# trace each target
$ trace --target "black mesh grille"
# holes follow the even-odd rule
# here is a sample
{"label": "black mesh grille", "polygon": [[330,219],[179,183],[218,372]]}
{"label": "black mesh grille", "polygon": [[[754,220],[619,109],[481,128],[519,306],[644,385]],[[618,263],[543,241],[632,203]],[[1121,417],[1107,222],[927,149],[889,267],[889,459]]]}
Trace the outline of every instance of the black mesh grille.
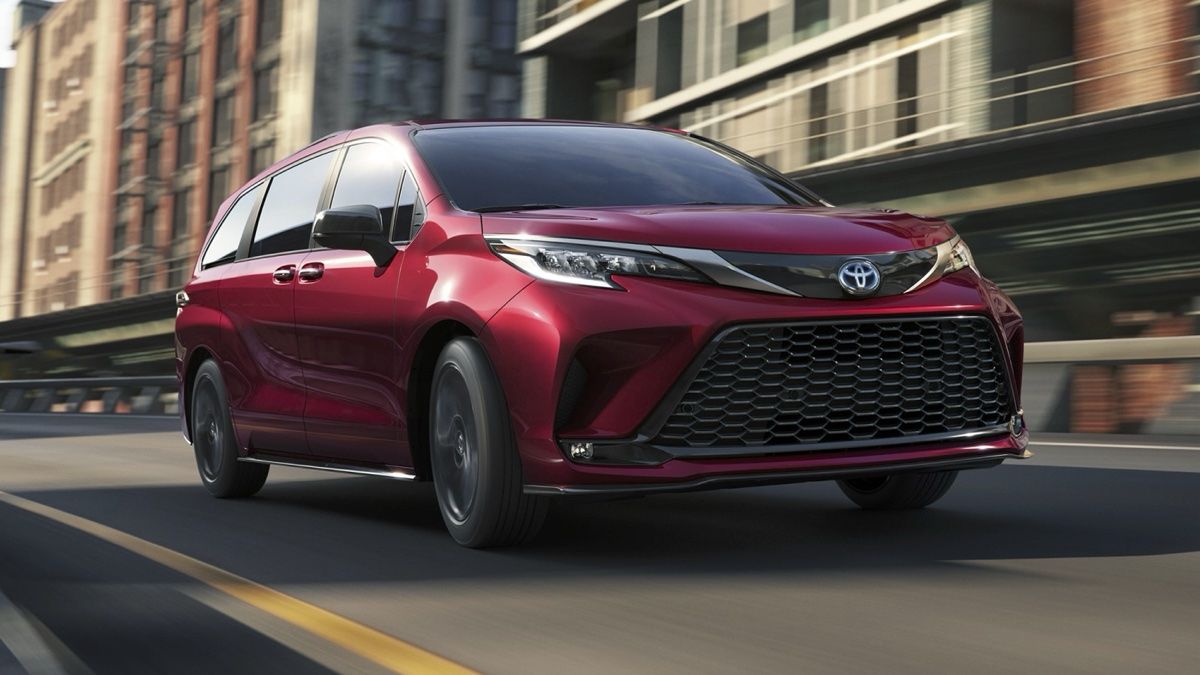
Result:
{"label": "black mesh grille", "polygon": [[987,319],[958,317],[846,323],[825,323],[742,327],[725,334],[708,357],[658,434],[658,444],[672,446],[757,446],[903,440],[907,438],[981,429],[1005,424],[1010,414],[1006,372],[991,324]]}

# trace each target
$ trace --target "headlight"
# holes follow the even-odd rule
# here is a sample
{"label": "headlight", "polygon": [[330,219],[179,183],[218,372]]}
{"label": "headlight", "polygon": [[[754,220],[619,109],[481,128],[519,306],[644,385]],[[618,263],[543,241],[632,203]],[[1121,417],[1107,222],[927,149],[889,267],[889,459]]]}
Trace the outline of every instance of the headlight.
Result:
{"label": "headlight", "polygon": [[578,244],[547,240],[529,240],[506,238],[488,240],[494,253],[519,269],[537,278],[571,284],[607,288],[622,288],[611,279],[611,275],[627,275],[702,282],[710,282],[706,276],[684,263],[644,251],[617,247],[609,248],[603,245]]}
{"label": "headlight", "polygon": [[945,270],[946,274],[969,267],[977,274],[981,273],[976,265],[970,250],[966,243],[958,237],[951,248]]}
{"label": "headlight", "polygon": [[949,274],[965,268],[970,268],[978,275],[982,276],[966,243],[957,235],[953,238],[926,250],[934,256],[934,264],[924,276],[904,292],[908,293],[924,287],[936,281]]}

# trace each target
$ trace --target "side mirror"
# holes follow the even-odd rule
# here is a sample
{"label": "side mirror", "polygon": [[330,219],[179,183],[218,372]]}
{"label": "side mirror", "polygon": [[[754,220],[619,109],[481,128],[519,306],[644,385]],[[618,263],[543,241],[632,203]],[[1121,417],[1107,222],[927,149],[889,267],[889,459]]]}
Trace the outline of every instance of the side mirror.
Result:
{"label": "side mirror", "polygon": [[26,355],[35,353],[41,350],[40,344],[33,341],[19,341],[13,342],[0,343],[0,355]]}
{"label": "side mirror", "polygon": [[329,249],[358,250],[368,252],[378,267],[387,266],[396,254],[396,249],[388,239],[379,209],[371,205],[354,205],[328,209],[319,213],[314,222],[313,237],[316,243]]}

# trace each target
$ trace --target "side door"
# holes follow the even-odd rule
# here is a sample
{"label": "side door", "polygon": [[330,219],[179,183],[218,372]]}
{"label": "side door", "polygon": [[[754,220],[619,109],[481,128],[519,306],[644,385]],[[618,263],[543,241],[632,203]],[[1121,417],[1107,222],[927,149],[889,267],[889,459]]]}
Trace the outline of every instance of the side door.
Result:
{"label": "side door", "polygon": [[330,207],[370,204],[378,208],[399,252],[386,267],[378,267],[366,252],[314,248],[300,267],[296,293],[296,324],[306,387],[305,419],[310,453],[326,458],[400,466],[411,466],[406,442],[404,412],[399,400],[398,384],[401,380],[394,326],[394,305],[405,243],[409,235],[416,192],[396,149],[382,141],[368,140],[348,144],[331,196]]}
{"label": "side door", "polygon": [[232,364],[227,381],[234,424],[243,448],[288,453],[307,453],[303,423],[304,402],[306,394],[295,329],[295,293],[299,268],[308,252],[314,218],[337,151],[331,151],[304,160],[274,175],[266,184],[253,226],[247,229],[240,246],[238,258],[222,281],[220,292],[222,309],[231,327],[225,332],[231,342],[224,350]]}

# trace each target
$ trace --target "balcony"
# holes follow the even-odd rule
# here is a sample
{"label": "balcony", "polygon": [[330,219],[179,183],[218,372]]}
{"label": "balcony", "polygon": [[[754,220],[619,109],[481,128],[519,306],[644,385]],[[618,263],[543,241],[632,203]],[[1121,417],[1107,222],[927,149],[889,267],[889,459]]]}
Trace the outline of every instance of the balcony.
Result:
{"label": "balcony", "polygon": [[637,23],[637,3],[630,0],[538,0],[531,2],[532,16],[528,16],[521,27],[521,39],[517,48],[517,54],[524,55],[546,52],[587,55],[590,50],[623,34],[632,32]]}
{"label": "balcony", "polygon": [[[1020,72],[997,73],[985,80],[955,83],[891,100],[859,102],[854,108],[844,104],[849,100],[826,98],[832,90],[847,91],[854,78],[863,76],[878,62],[894,61],[921,48],[921,42],[856,65],[816,71],[805,77],[777,79],[769,89],[747,96],[722,99],[682,115],[681,128],[719,140],[788,171],[807,171],[953,141],[963,141],[1004,132],[1031,132],[1081,123],[1097,115],[1148,106],[1194,103],[1200,87],[1192,73],[1200,59],[1195,50],[1200,38],[1194,35],[1094,57],[1037,64]],[[925,42],[963,40],[961,36],[935,36]],[[807,109],[807,116],[788,112]]]}

